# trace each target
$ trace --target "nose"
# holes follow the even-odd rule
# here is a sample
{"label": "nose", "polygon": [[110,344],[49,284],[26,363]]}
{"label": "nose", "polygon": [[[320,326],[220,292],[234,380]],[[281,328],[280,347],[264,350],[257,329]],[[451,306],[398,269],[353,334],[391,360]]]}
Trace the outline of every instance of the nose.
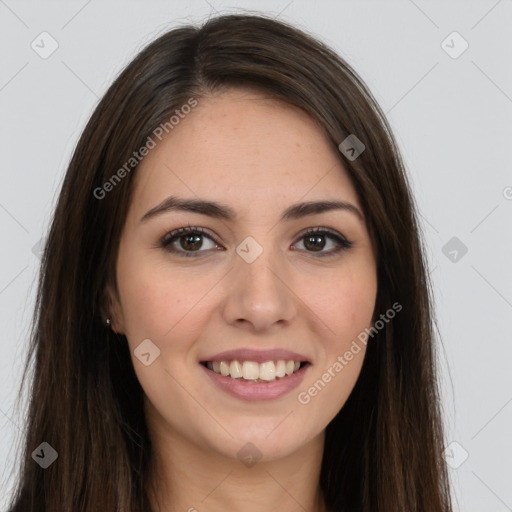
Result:
{"label": "nose", "polygon": [[235,267],[229,274],[230,280],[227,290],[226,298],[223,304],[222,313],[226,322],[239,328],[243,327],[255,331],[261,331],[270,330],[290,323],[297,314],[297,297],[294,293],[290,274],[283,265],[279,265],[276,259],[270,250],[264,250],[256,260],[249,263],[237,255],[234,263]]}

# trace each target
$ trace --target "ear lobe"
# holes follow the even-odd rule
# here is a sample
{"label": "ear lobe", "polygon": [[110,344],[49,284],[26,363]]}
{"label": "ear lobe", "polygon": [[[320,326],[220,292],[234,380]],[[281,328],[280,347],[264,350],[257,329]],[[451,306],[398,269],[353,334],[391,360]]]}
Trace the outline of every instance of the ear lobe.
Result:
{"label": "ear lobe", "polygon": [[107,326],[106,319],[110,319],[110,326],[115,333],[120,334],[124,334],[124,321],[119,301],[116,293],[111,284],[107,284],[104,290],[100,307],[100,311],[103,323]]}

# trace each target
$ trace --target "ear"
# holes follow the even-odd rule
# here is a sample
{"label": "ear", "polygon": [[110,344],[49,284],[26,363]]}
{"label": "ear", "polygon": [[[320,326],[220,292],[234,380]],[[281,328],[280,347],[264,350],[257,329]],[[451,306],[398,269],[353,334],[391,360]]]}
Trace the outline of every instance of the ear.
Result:
{"label": "ear", "polygon": [[105,287],[103,292],[102,303],[100,308],[102,319],[104,324],[107,318],[109,318],[111,322],[111,329],[118,334],[124,334],[125,330],[124,325],[124,318],[116,287],[112,283],[108,283]]}

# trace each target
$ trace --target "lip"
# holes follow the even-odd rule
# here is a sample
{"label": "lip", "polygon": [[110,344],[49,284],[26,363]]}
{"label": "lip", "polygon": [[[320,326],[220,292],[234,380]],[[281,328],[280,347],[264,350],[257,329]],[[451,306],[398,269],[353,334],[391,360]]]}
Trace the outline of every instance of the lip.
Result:
{"label": "lip", "polygon": [[298,387],[304,378],[305,374],[312,365],[310,363],[305,365],[291,375],[266,383],[253,383],[243,381],[219,374],[201,364],[198,365],[218,387],[225,392],[239,399],[247,401],[256,401],[273,400],[281,397],[288,393],[295,388]]}
{"label": "lip", "polygon": [[291,360],[311,363],[311,361],[304,355],[291,351],[283,349],[259,350],[244,348],[245,349],[240,349],[225,351],[209,357],[202,359],[201,362],[212,361],[210,362],[232,361],[237,360],[241,362],[244,361],[253,361],[261,364],[268,361],[286,360]]}

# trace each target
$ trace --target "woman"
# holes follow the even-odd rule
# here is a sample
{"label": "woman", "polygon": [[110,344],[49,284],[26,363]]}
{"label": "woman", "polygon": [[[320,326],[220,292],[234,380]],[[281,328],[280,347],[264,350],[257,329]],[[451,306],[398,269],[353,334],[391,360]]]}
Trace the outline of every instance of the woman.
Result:
{"label": "woman", "polygon": [[199,28],[189,26],[169,31],[145,48],[124,70],[103,97],[82,134],[66,174],[44,252],[29,360],[34,357],[35,369],[24,454],[12,510],[16,512],[55,511],[299,510],[324,511],[451,511],[449,484],[442,453],[444,444],[437,384],[430,288],[416,212],[399,152],[383,113],[358,75],[330,49],[298,29],[262,16],[230,15],[211,19]]}

